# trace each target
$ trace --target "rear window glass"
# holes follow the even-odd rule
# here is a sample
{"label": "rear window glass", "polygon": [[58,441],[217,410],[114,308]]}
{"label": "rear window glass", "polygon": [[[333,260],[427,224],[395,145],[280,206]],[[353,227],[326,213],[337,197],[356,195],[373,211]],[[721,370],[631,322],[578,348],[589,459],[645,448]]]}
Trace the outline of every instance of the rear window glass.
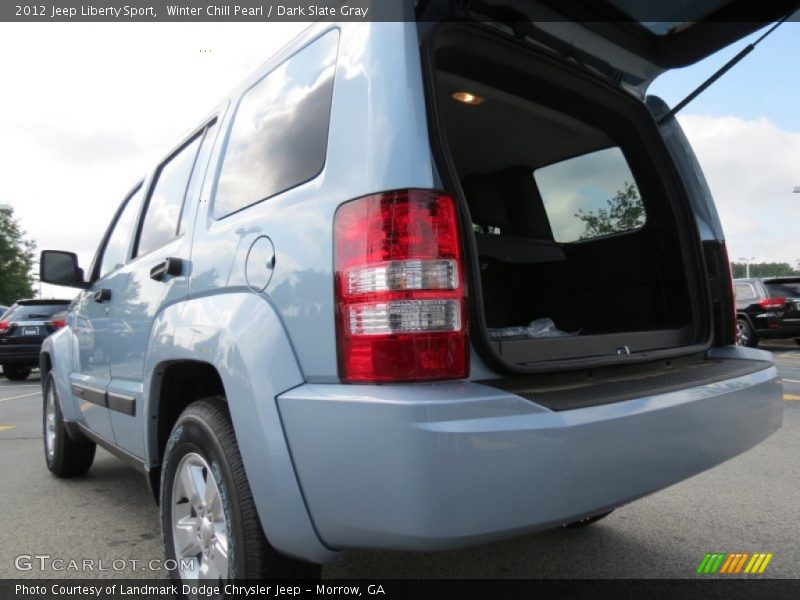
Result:
{"label": "rear window glass", "polygon": [[535,170],[534,175],[551,227],[556,242],[567,243],[633,231],[642,227],[646,219],[645,210],[632,173],[620,148],[611,147],[555,163]]}
{"label": "rear window glass", "polygon": [[67,310],[69,304],[59,304],[57,305],[23,305],[12,307],[3,317],[7,319],[24,319],[47,318],[51,317],[59,313]]}
{"label": "rear window glass", "polygon": [[797,281],[775,282],[764,282],[765,286],[769,292],[771,298],[800,298],[800,280]]}
{"label": "rear window glass", "polygon": [[220,174],[214,205],[214,217],[221,218],[310,180],[320,174],[325,162],[338,40],[338,31],[331,31],[305,48],[272,71],[244,94],[234,120]]}

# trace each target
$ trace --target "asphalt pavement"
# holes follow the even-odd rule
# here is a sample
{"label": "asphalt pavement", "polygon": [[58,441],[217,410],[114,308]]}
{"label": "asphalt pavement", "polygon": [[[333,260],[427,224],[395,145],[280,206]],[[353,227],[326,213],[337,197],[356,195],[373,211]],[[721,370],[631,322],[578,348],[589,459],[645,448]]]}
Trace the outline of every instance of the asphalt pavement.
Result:
{"label": "asphalt pavement", "polygon": [[[353,552],[323,570],[323,578],[691,578],[706,552],[766,552],[774,555],[764,576],[787,578],[800,578],[800,414],[800,346],[788,342],[769,345],[784,380],[785,415],[782,429],[753,450],[691,479],[619,509],[591,527],[575,530],[555,530],[464,550],[430,554],[379,552]],[[41,393],[37,372],[25,382],[11,382],[0,378],[0,507],[3,517],[0,527],[0,578],[132,577],[152,577],[164,574],[148,561],[163,558],[158,513],[141,476],[101,449],[88,476],[71,480],[57,480],[45,468],[41,437]],[[69,561],[91,560],[94,571],[73,569]],[[52,560],[63,559],[59,570],[54,570]]]}

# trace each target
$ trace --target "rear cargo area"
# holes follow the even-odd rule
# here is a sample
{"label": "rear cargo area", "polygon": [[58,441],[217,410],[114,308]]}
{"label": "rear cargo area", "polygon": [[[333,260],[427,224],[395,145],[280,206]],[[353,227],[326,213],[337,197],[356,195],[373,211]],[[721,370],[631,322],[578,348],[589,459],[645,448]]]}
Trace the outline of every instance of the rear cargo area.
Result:
{"label": "rear cargo area", "polygon": [[492,349],[507,361],[518,365],[593,357],[616,356],[684,347],[697,342],[702,330],[690,285],[693,259],[679,210],[645,138],[627,111],[631,100],[609,90],[566,79],[531,60],[524,72],[513,66],[477,60],[449,47],[437,53],[435,98],[441,133],[468,211],[478,269],[481,308]]}

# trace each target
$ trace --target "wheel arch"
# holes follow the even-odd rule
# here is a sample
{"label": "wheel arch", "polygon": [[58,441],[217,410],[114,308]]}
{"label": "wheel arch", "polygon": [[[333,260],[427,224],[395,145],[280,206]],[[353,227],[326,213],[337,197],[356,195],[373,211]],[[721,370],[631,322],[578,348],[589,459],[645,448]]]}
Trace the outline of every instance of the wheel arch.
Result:
{"label": "wheel arch", "polygon": [[[322,544],[310,518],[293,465],[278,412],[276,396],[303,383],[304,378],[289,338],[275,309],[265,296],[243,291],[198,297],[167,307],[155,320],[145,364],[143,387],[143,413],[147,423],[144,428],[146,461],[151,472],[150,485],[156,491],[163,449],[174,418],[200,394],[225,396],[238,446],[262,525],[272,545],[285,554],[315,562],[329,562],[336,554]],[[171,392],[182,382],[190,382],[177,393]]]}
{"label": "wheel arch", "polygon": [[194,359],[176,359],[162,362],[155,366],[149,389],[149,409],[146,421],[149,444],[148,453],[149,457],[148,482],[155,501],[158,503],[160,495],[160,476],[164,453],[171,430],[182,412],[192,403],[207,397],[216,396],[227,397],[219,372],[211,363]]}
{"label": "wheel arch", "polygon": [[82,413],[71,392],[70,379],[70,369],[72,364],[71,335],[69,328],[64,328],[45,338],[39,356],[39,366],[41,374],[41,382],[43,394],[46,380],[48,375],[52,374],[55,385],[56,393],[64,420],[70,422],[82,420]]}

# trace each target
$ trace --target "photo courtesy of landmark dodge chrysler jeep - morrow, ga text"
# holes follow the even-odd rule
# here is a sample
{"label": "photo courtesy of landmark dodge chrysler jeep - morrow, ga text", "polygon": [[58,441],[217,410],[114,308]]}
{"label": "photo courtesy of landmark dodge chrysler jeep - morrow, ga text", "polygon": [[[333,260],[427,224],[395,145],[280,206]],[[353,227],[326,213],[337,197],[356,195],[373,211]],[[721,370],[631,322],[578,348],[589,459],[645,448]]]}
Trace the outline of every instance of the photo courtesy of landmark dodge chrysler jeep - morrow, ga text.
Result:
{"label": "photo courtesy of landmark dodge chrysler jeep - morrow, ga text", "polygon": [[[86,473],[99,444],[145,473],[160,510],[166,558],[181,559],[172,575],[181,578],[317,577],[321,565],[352,549],[436,550],[464,546],[568,524],[589,524],[615,508],[701,472],[750,448],[777,430],[782,423],[782,386],[769,353],[736,345],[736,317],[723,232],[699,165],[672,113],[644,90],[660,72],[696,61],[758,28],[759,24],[708,22],[699,16],[668,37],[648,23],[530,22],[522,36],[476,12],[473,23],[425,20],[372,23],[315,23],[237,88],[130,189],[105,233],[92,265],[83,272],[70,252],[43,251],[41,280],[82,289],[66,316],[66,326],[45,340],[40,361],[44,392],[43,432],[47,468],[60,477]],[[798,3],[764,3],[765,19],[778,19]],[[603,216],[608,203],[626,210],[626,219]]]}

